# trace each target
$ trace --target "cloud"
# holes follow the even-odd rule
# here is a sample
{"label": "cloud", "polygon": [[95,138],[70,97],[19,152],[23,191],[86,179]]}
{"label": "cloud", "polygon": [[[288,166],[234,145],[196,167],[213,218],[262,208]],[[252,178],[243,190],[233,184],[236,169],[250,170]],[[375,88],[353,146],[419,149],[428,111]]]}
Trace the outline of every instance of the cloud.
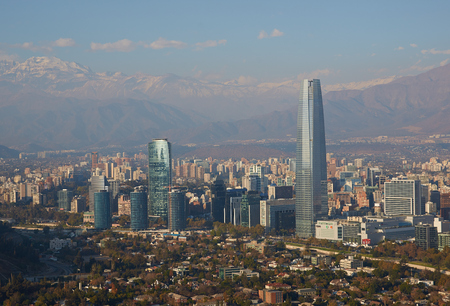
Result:
{"label": "cloud", "polygon": [[425,66],[427,67],[419,66],[419,65],[421,62],[421,60],[420,60],[415,63],[415,64],[410,67],[406,69],[401,70],[401,73],[404,73],[414,71],[427,71],[435,67],[433,66],[435,65]]}
{"label": "cloud", "polygon": [[450,59],[445,59],[447,60],[442,60],[444,61],[440,62],[440,66],[442,66],[446,65],[449,61]]}
{"label": "cloud", "polygon": [[284,36],[284,33],[276,28],[271,32],[270,37],[266,31],[262,30],[259,32],[258,39],[270,38],[275,37],[279,37]]}
{"label": "cloud", "polygon": [[259,81],[255,78],[250,76],[241,76],[236,80],[239,85],[253,85],[257,83]]}
{"label": "cloud", "polygon": [[268,32],[266,32],[263,30],[262,30],[259,32],[258,39],[261,39],[269,37],[267,33]]}
{"label": "cloud", "polygon": [[450,54],[450,49],[448,50],[437,50],[434,48],[432,49],[426,50],[422,50],[421,53],[424,54],[429,54],[427,53],[435,55],[438,54],[448,54],[446,55]]}
{"label": "cloud", "polygon": [[136,48],[137,44],[127,39],[123,39],[116,42],[110,43],[106,43],[104,44],[91,42],[90,46],[92,51],[101,51],[112,52],[116,51],[121,52],[128,52],[132,51]]}
{"label": "cloud", "polygon": [[0,61],[6,61],[10,62],[11,61],[17,61],[19,60],[19,56],[17,54],[9,55],[11,54],[6,54],[4,51],[0,50]]}
{"label": "cloud", "polygon": [[413,43],[411,43],[410,46],[414,48],[418,47],[418,45]]}
{"label": "cloud", "polygon": [[53,47],[71,47],[75,46],[75,42],[73,39],[69,38],[59,38],[58,40],[51,42],[44,42],[37,44],[32,43],[34,42],[25,42],[21,44],[14,44],[9,46],[13,48],[18,48],[28,50],[35,52],[44,52],[48,53],[53,51]]}
{"label": "cloud", "polygon": [[52,46],[57,47],[71,47],[75,46],[75,41],[71,38],[60,38],[52,43]]}
{"label": "cloud", "polygon": [[217,40],[219,41],[214,40],[210,40],[203,42],[196,43],[195,46],[197,46],[197,50],[202,50],[200,49],[211,47],[215,47],[219,45],[225,45],[227,42],[227,40],[223,39],[221,40]]}
{"label": "cloud", "polygon": [[28,50],[35,52],[51,52],[52,50],[52,48],[48,46],[44,46],[36,45],[32,42],[23,42],[25,43],[11,45],[11,47],[16,48],[18,48]]}
{"label": "cloud", "polygon": [[317,70],[307,73],[302,73],[297,76],[297,80],[302,81],[300,80],[307,79],[312,79],[317,78],[321,76],[327,76],[331,74],[332,72],[331,70],[327,69],[323,69],[321,70]]}
{"label": "cloud", "polygon": [[404,50],[404,47],[400,46],[394,49],[394,50],[398,51],[399,50]]}
{"label": "cloud", "polygon": [[167,48],[173,48],[180,49],[185,48],[189,45],[188,44],[180,41],[171,40],[167,40],[161,37],[159,39],[155,41],[148,45],[144,45],[144,47],[149,48],[156,50]]}
{"label": "cloud", "polygon": [[274,29],[271,34],[270,36],[273,37],[279,37],[284,35],[285,34],[277,29]]}

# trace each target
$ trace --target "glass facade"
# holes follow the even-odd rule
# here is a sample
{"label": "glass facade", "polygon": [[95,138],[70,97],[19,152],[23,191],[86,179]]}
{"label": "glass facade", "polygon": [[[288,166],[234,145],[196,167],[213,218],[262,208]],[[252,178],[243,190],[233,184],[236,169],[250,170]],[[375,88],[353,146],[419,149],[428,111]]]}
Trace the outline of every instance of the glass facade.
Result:
{"label": "glass facade", "polygon": [[316,79],[311,81],[306,79],[301,82],[301,85],[298,111],[297,130],[296,171],[296,236],[303,238],[308,238],[314,236],[315,230],[314,224],[317,219],[327,214],[327,186],[326,163],[325,133],[323,107],[320,80]]}
{"label": "glass facade", "polygon": [[94,214],[94,224],[96,229],[107,229],[111,228],[112,222],[111,215],[110,198],[110,194],[107,190],[102,190],[102,191],[94,193],[94,207],[95,205]]}
{"label": "glass facade", "polygon": [[178,190],[174,190],[169,193],[169,218],[168,227],[170,231],[175,231],[184,230],[186,227],[186,212],[185,193]]}
{"label": "glass facade", "polygon": [[171,170],[171,144],[165,139],[156,139],[148,144],[149,159],[148,180],[149,187],[148,190],[149,194],[148,201],[148,215],[158,216],[167,222],[168,218],[168,197],[171,184],[172,175]]}
{"label": "glass facade", "polygon": [[211,185],[211,210],[214,221],[225,222],[225,212],[226,196],[227,192],[226,187],[223,180],[217,180],[212,184]]}
{"label": "glass facade", "polygon": [[148,228],[148,217],[147,198],[147,194],[144,192],[131,192],[130,195],[131,217],[131,228],[133,231],[144,230]]}
{"label": "glass facade", "polygon": [[64,189],[57,192],[58,202],[58,206],[60,209],[64,209],[64,211],[71,211],[71,203],[73,196],[73,192],[66,189]]}
{"label": "glass facade", "polygon": [[109,183],[108,182],[105,176],[101,175],[99,176],[93,175],[91,177],[89,189],[89,211],[94,211],[94,195],[96,192],[100,192],[102,190],[108,190]]}
{"label": "glass facade", "polygon": [[246,227],[250,227],[255,226],[260,223],[260,201],[261,197],[260,197],[259,193],[253,193],[249,192],[249,193],[242,196],[240,208],[240,225]]}
{"label": "glass facade", "polygon": [[392,180],[391,182],[387,182],[384,184],[385,192],[385,204],[384,211],[386,215],[399,215],[403,214],[408,215],[419,215],[424,213],[424,210],[422,206],[422,193],[421,182],[418,180]]}

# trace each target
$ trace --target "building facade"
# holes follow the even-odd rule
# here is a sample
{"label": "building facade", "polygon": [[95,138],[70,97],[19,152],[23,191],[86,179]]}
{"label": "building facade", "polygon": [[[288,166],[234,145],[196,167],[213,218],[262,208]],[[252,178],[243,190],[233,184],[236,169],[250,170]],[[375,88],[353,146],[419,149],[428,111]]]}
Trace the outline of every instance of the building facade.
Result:
{"label": "building facade", "polygon": [[134,231],[144,230],[148,228],[148,217],[147,198],[147,194],[144,192],[135,191],[130,193],[131,223],[131,229]]}
{"label": "building facade", "polygon": [[104,189],[99,192],[94,193],[94,207],[95,205],[94,213],[94,225],[96,229],[107,229],[111,228],[112,222],[111,216],[110,193]]}
{"label": "building facade", "polygon": [[211,210],[214,221],[225,222],[225,212],[226,196],[227,192],[226,187],[223,180],[216,180],[215,182],[211,184]]}
{"label": "building facade", "polygon": [[297,124],[296,174],[296,236],[303,238],[308,238],[314,236],[315,225],[315,221],[321,217],[327,214],[328,207],[327,192],[327,179],[325,137],[325,133],[323,107],[320,80],[316,79],[311,81],[306,79],[301,82]]}
{"label": "building facade", "polygon": [[105,176],[101,175],[92,175],[90,180],[89,193],[89,211],[94,211],[94,194],[101,191],[102,190],[108,190],[109,184]]}
{"label": "building facade", "polygon": [[385,206],[384,211],[386,215],[419,215],[424,214],[424,210],[425,202],[422,206],[422,187],[419,180],[413,180],[401,179],[395,180],[395,179],[390,182],[386,182],[384,185],[385,195]]}
{"label": "building facade", "polygon": [[58,202],[58,206],[59,208],[64,210],[65,211],[71,211],[71,203],[73,196],[73,192],[66,189],[63,189],[57,192]]}
{"label": "building facade", "polygon": [[169,194],[169,212],[168,227],[170,231],[178,231],[186,229],[186,205],[185,192],[178,190],[172,190]]}
{"label": "building facade", "polygon": [[171,160],[171,144],[165,139],[154,139],[148,146],[149,159],[148,180],[149,187],[148,190],[149,195],[148,198],[148,211],[149,215],[158,216],[167,221],[168,219],[168,211],[169,193],[172,179]]}

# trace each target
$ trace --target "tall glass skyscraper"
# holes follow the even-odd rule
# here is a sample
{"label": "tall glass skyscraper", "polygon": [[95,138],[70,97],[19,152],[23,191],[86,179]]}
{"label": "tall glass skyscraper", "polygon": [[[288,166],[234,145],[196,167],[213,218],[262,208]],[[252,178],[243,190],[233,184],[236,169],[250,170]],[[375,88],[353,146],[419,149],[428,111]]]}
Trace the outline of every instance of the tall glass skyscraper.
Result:
{"label": "tall glass skyscraper", "polygon": [[144,192],[136,191],[130,193],[131,227],[132,231],[144,230],[148,228],[148,217],[147,198],[147,194]]}
{"label": "tall glass skyscraper", "polygon": [[148,145],[149,158],[148,181],[149,186],[148,190],[149,196],[148,201],[148,215],[158,216],[167,221],[168,219],[168,198],[172,179],[171,160],[171,144],[165,139],[155,139],[150,143]]}
{"label": "tall glass skyscraper", "polygon": [[315,235],[315,221],[321,217],[327,214],[327,183],[325,134],[323,108],[320,80],[316,79],[312,80],[305,79],[301,83],[298,111],[297,128],[296,171],[296,235],[301,238],[308,238]]}
{"label": "tall glass skyscraper", "polygon": [[111,218],[110,197],[110,193],[104,189],[94,193],[94,207],[95,205],[94,213],[94,223],[96,229],[107,229],[111,228],[112,222]]}
{"label": "tall glass skyscraper", "polygon": [[169,216],[168,227],[170,231],[178,231],[186,229],[186,207],[185,192],[178,190],[174,190],[169,193]]}

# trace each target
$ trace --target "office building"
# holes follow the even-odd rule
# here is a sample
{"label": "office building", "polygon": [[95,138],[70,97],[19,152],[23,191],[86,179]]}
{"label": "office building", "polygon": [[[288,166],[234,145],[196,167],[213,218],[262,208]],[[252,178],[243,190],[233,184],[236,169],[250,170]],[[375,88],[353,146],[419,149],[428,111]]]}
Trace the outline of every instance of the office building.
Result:
{"label": "office building", "polygon": [[450,193],[441,193],[439,203],[440,201],[440,215],[446,220],[450,220]]}
{"label": "office building", "polygon": [[110,193],[106,190],[102,190],[99,192],[94,192],[94,224],[96,229],[107,229],[111,228],[112,222],[111,216],[110,197]]}
{"label": "office building", "polygon": [[269,200],[276,199],[289,199],[293,198],[293,187],[289,185],[285,186],[275,186],[271,185],[269,186],[268,187],[268,198]]}
{"label": "office building", "polygon": [[253,190],[259,191],[261,192],[265,192],[265,189],[268,184],[268,180],[266,176],[265,175],[265,167],[260,165],[251,165],[249,169],[249,173],[248,174],[250,177],[255,176],[259,178],[259,181],[257,178],[256,183],[256,189],[250,189]]}
{"label": "office building", "polygon": [[169,193],[172,179],[171,160],[171,144],[165,139],[154,139],[148,146],[149,157],[148,182],[149,186],[148,191],[149,195],[148,210],[149,215],[158,216],[167,222],[168,218],[168,209]]}
{"label": "office building", "polygon": [[142,191],[136,191],[130,193],[131,219],[131,229],[134,231],[144,230],[148,228],[148,217],[147,198],[147,194]]}
{"label": "office building", "polygon": [[226,196],[224,214],[224,221],[220,221],[226,223],[231,223],[234,225],[240,225],[242,196],[245,194],[246,190],[244,189],[226,189]]}
{"label": "office building", "polygon": [[385,195],[385,204],[384,211],[386,215],[420,215],[425,213],[425,204],[422,200],[422,187],[419,180],[394,179],[390,182],[386,182],[384,185]]}
{"label": "office building", "polygon": [[439,244],[438,237],[438,233],[437,228],[431,225],[427,224],[420,224],[415,226],[415,244],[425,250],[432,248],[437,249]]}
{"label": "office building", "polygon": [[170,231],[180,231],[186,229],[186,203],[185,192],[178,190],[172,190],[169,194],[169,212],[168,227]]}
{"label": "office building", "polygon": [[75,213],[79,213],[87,211],[86,210],[86,198],[82,196],[76,196],[72,199],[71,206],[71,212]]}
{"label": "office building", "polygon": [[258,191],[252,192],[250,191],[243,195],[242,196],[240,212],[241,215],[240,220],[240,225],[246,227],[251,227],[255,226],[260,223],[260,200],[261,198]]}
{"label": "office building", "polygon": [[227,190],[223,180],[217,180],[213,183],[212,183],[210,188],[211,190],[211,208],[212,216],[214,221],[224,222],[225,218],[225,212],[226,194]]}
{"label": "office building", "polygon": [[450,249],[450,232],[441,232],[443,233],[438,233],[438,247],[439,251],[445,250],[444,249],[445,247],[449,247]]}
{"label": "office building", "polygon": [[325,137],[325,133],[323,107],[320,80],[316,79],[310,81],[306,79],[301,82],[297,124],[296,174],[296,236],[303,238],[314,237],[315,221],[323,216],[327,215],[328,206],[327,191],[327,179]]}
{"label": "office building", "polygon": [[71,209],[71,203],[73,196],[73,192],[66,189],[63,189],[57,192],[58,202],[58,207],[66,211],[70,211]]}
{"label": "office building", "polygon": [[101,191],[101,190],[105,190],[108,191],[109,189],[109,184],[105,176],[101,175],[92,175],[90,180],[89,193],[89,211],[94,211],[94,194]]}
{"label": "office building", "polygon": [[268,233],[273,229],[277,231],[283,229],[287,230],[295,228],[295,199],[274,199],[270,200],[260,200],[260,224],[265,227],[265,232]]}

